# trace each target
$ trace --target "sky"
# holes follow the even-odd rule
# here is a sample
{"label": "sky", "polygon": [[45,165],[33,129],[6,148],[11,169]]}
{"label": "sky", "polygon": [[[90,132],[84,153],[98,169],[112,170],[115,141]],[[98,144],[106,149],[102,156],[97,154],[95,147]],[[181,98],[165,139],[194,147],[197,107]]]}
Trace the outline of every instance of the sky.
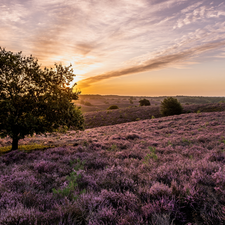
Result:
{"label": "sky", "polygon": [[76,90],[80,90],[82,94],[99,94],[106,95],[110,94],[136,96],[174,96],[178,95],[201,96],[225,96],[225,0],[220,0],[0,0],[0,46],[8,51],[17,52],[21,51],[24,56],[34,55],[42,66],[51,67],[57,62],[67,66],[71,63],[76,76],[74,82],[77,82]]}

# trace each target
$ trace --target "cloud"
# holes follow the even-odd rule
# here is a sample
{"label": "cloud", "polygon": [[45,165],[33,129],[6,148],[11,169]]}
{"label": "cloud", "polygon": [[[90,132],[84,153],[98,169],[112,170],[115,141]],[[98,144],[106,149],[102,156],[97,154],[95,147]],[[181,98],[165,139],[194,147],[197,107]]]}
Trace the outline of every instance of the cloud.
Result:
{"label": "cloud", "polygon": [[[65,1],[57,0],[42,1],[38,0],[2,0],[0,10],[2,15],[0,19],[1,43],[10,50],[22,51],[27,55],[31,54],[38,58],[43,66],[52,66],[54,62],[60,62],[66,65],[72,63],[75,70],[82,70],[83,77],[93,74],[101,75],[79,81],[84,86],[109,78],[158,69],[177,64],[193,57],[195,54],[185,49],[194,49],[205,43],[216,42],[224,39],[224,5],[223,0],[212,1],[208,0],[97,0],[69,0]],[[114,67],[112,72],[104,72]]]}
{"label": "cloud", "polygon": [[176,53],[172,54],[164,55],[146,61],[138,65],[133,65],[129,67],[121,69],[122,70],[111,71],[95,76],[84,79],[79,82],[79,87],[82,88],[86,88],[90,86],[94,83],[104,80],[117,77],[133,74],[149,71],[157,69],[161,69],[176,63],[181,62],[185,62],[185,60],[189,59],[195,56],[197,56],[207,51],[216,49],[222,46],[225,46],[225,41],[217,43],[208,43],[198,47],[196,47]]}
{"label": "cloud", "polygon": [[180,28],[184,27],[183,26],[191,24],[196,22],[197,21],[202,21],[200,22],[208,21],[213,18],[218,18],[225,15],[225,11],[223,9],[223,4],[218,2],[218,4],[215,3],[214,5],[210,4],[205,4],[205,1],[200,1],[187,7],[180,11],[182,12],[177,14],[179,15],[177,20],[176,25],[173,26],[173,29]]}
{"label": "cloud", "polygon": [[96,44],[92,43],[88,43],[82,42],[84,43],[80,42],[82,43],[77,43],[74,48],[75,48],[75,51],[83,55],[87,55],[89,53],[97,47]]}

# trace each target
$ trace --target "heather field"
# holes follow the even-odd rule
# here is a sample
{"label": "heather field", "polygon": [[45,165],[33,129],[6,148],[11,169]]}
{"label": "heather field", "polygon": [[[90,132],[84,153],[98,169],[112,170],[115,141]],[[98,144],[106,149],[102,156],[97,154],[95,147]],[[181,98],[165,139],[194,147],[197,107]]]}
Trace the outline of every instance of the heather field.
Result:
{"label": "heather field", "polygon": [[[39,135],[21,140],[19,144],[24,145],[57,146],[51,148],[47,147],[43,150],[23,151],[19,150],[5,154],[0,157],[0,224],[4,225],[24,224],[56,224],[60,225],[73,224],[124,224],[154,224],[158,225],[181,224],[225,224],[225,112],[205,112],[201,113],[190,113],[174,116],[143,120],[93,128],[82,131],[72,131],[62,134],[57,133],[44,136]],[[10,139],[1,139],[1,146],[6,146],[10,144]]]}
{"label": "heather field", "polygon": [[[104,110],[96,112],[96,111],[84,113],[85,121],[85,128],[90,128],[102,126],[118,124],[123,123],[148,119],[161,117],[160,110],[160,106],[137,106],[135,107],[130,107],[113,110]],[[209,103],[205,104],[198,104],[182,105],[183,109],[183,113],[204,112],[206,112],[225,111],[225,103]]]}

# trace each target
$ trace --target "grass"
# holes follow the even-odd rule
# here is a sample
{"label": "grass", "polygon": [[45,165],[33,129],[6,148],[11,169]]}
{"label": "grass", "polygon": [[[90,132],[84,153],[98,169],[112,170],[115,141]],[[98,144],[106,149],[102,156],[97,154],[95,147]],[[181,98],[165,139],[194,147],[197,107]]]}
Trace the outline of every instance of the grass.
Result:
{"label": "grass", "polygon": [[[20,145],[19,144],[18,149],[22,151],[29,152],[33,150],[40,150],[52,147],[55,147],[51,145],[34,144],[29,144],[27,145]],[[12,146],[11,145],[9,146],[0,147],[0,155],[8,152],[11,151]]]}

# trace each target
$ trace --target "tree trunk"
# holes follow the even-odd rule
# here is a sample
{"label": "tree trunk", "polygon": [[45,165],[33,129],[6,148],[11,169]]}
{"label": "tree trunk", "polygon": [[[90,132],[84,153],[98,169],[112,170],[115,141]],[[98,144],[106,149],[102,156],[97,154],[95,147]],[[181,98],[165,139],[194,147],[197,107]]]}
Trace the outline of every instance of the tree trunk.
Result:
{"label": "tree trunk", "polygon": [[18,148],[18,142],[19,140],[17,136],[15,137],[13,137],[12,145],[12,149],[10,150],[17,150]]}

